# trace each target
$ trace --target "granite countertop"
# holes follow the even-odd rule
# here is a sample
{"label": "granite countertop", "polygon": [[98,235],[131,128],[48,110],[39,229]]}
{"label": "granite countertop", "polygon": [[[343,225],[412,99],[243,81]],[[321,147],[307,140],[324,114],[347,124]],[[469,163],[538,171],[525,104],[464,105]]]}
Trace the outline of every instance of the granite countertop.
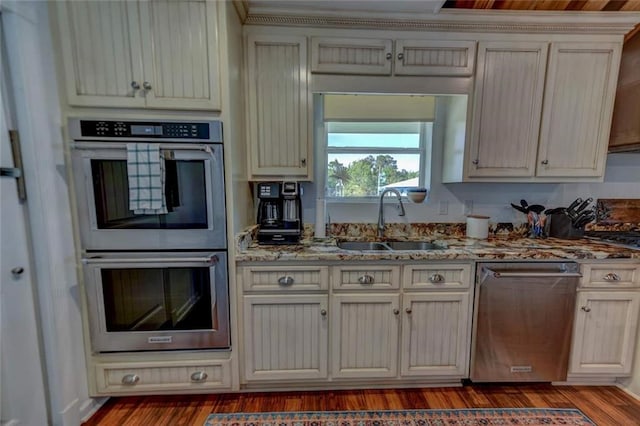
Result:
{"label": "granite countertop", "polygon": [[362,240],[375,240],[369,231],[360,229],[353,232],[344,232],[333,238],[316,239],[306,232],[299,245],[258,245],[254,239],[255,227],[250,228],[239,234],[236,243],[236,261],[241,262],[266,261],[346,261],[415,260],[503,260],[606,259],[637,259],[640,263],[640,251],[584,239],[565,240],[554,238],[528,238],[516,229],[511,229],[507,232],[495,232],[486,240],[466,239],[458,226],[436,232],[406,232],[401,236],[391,230],[387,239],[431,241],[445,248],[430,250],[384,251],[358,251],[339,249],[336,244],[337,239]]}

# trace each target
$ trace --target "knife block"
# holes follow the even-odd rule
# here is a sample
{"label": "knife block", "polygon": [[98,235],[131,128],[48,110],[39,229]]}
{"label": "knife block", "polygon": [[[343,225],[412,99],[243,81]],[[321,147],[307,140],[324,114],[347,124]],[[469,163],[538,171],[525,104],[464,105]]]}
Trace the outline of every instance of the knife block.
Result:
{"label": "knife block", "polygon": [[552,214],[547,217],[545,229],[545,234],[551,237],[565,239],[579,239],[584,237],[584,228],[574,228],[572,225],[571,220],[566,214]]}

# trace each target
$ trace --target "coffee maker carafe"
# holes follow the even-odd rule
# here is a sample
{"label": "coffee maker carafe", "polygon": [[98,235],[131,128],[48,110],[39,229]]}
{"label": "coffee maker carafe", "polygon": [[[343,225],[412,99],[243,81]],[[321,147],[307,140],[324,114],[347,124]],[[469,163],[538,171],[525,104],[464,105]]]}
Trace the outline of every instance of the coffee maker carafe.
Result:
{"label": "coffee maker carafe", "polygon": [[279,182],[257,183],[257,190],[259,201],[257,222],[259,226],[258,239],[259,244],[291,244],[298,243],[302,233],[301,202],[301,191],[298,182]]}

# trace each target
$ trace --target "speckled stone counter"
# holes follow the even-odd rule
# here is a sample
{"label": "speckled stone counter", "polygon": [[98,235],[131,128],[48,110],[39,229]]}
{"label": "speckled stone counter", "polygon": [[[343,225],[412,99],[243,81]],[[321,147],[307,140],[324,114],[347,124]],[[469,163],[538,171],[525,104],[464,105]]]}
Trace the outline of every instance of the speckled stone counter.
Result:
{"label": "speckled stone counter", "polygon": [[315,240],[307,227],[304,237],[299,245],[258,245],[254,239],[256,227],[250,227],[236,237],[236,262],[286,261],[366,261],[399,260],[539,260],[568,259],[572,260],[605,259],[632,259],[640,262],[640,250],[628,249],[586,239],[566,240],[551,238],[539,239],[525,238],[526,232],[519,226],[492,227],[490,237],[484,241],[464,238],[464,224],[434,224],[390,225],[385,231],[385,239],[430,241],[444,248],[433,250],[386,251],[357,251],[340,249],[336,244],[338,239],[359,240],[370,241],[375,240],[375,224],[332,224],[332,233],[335,237]]}

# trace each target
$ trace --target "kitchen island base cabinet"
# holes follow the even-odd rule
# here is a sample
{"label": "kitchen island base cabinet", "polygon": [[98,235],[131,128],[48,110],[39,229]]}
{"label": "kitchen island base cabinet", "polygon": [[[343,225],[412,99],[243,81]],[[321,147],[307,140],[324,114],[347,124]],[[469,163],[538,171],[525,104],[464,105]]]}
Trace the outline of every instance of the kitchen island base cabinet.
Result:
{"label": "kitchen island base cabinet", "polygon": [[279,295],[244,295],[244,325],[245,377],[247,381],[274,380],[327,379],[328,327],[328,297],[324,295]]}

